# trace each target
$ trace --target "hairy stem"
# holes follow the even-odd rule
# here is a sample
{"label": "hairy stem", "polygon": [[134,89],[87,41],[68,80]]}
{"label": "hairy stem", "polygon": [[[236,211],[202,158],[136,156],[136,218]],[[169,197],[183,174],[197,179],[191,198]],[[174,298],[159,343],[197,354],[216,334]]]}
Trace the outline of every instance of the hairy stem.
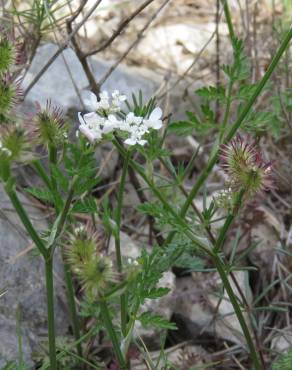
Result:
{"label": "hairy stem", "polygon": [[75,300],[74,286],[73,285],[72,277],[69,265],[66,263],[64,255],[63,254],[64,272],[65,280],[66,284],[67,296],[70,313],[72,325],[73,333],[76,341],[77,341],[76,345],[76,349],[79,356],[82,357],[82,347],[80,341],[79,343],[80,335],[80,329],[79,322],[76,305]]}
{"label": "hairy stem", "polygon": [[53,255],[45,260],[46,281],[47,299],[47,307],[48,327],[49,349],[50,366],[50,370],[57,370],[56,348],[55,339],[55,333],[54,310],[54,298],[53,275]]}
{"label": "hairy stem", "polygon": [[[123,198],[125,187],[125,183],[130,157],[130,152],[127,150],[125,158],[124,156],[123,168],[120,182],[119,187],[117,200],[116,221],[116,225],[117,229],[114,234],[115,240],[115,249],[116,253],[117,265],[119,273],[122,273],[123,269],[121,251],[120,240],[121,218],[122,209],[123,203]],[[120,298],[121,316],[121,329],[124,336],[126,336],[127,318],[127,308],[126,295],[122,294]]]}
{"label": "hairy stem", "polygon": [[44,258],[48,257],[48,251],[46,248],[44,243],[33,226],[28,216],[17,195],[15,190],[12,188],[8,188],[6,185],[5,188],[6,192],[10,199],[21,221],[29,235]]}
{"label": "hairy stem", "polygon": [[229,229],[234,219],[238,213],[238,211],[242,203],[242,200],[245,193],[245,189],[242,189],[237,195],[234,202],[234,206],[232,212],[229,213],[221,229],[218,237],[215,244],[213,251],[215,254],[219,252],[220,252],[225,240]]}
{"label": "hairy stem", "polygon": [[[77,341],[80,337],[80,329],[79,322],[75,300],[75,296],[74,289],[71,272],[69,267],[66,261],[63,251],[62,252],[62,256],[66,288],[68,304],[72,323],[73,332],[74,336]],[[75,179],[73,177],[72,183],[68,192],[67,198],[62,211],[61,212],[60,220],[53,245],[51,246],[50,253],[52,257],[57,243],[57,240],[62,233],[63,229],[65,225],[73,198],[74,194]],[[80,343],[77,343],[76,348],[78,355],[82,358],[82,348]],[[56,208],[56,214],[60,213],[59,212],[57,206]]]}
{"label": "hairy stem", "polygon": [[[172,215],[176,219],[177,223],[183,226],[185,235],[193,242],[197,245],[211,257],[218,271],[230,300],[232,304],[241,326],[248,346],[253,360],[255,365],[255,370],[260,370],[259,363],[256,350],[254,345],[247,325],[238,303],[236,297],[228,280],[227,274],[225,271],[225,266],[221,261],[220,256],[209,249],[207,245],[197,239],[193,234],[186,223],[172,208],[169,204],[164,198],[161,193],[156,187],[151,180],[150,181],[141,167],[136,163],[132,160],[130,160],[129,163],[140,175],[145,181],[149,186],[153,192],[161,202],[164,206]],[[118,143],[114,141],[114,144],[122,155],[124,156],[126,155],[125,151]],[[241,201],[242,193],[244,192],[240,192],[240,197],[238,201],[239,203]]]}
{"label": "hairy stem", "polygon": [[218,255],[214,255],[213,260],[214,264],[219,274],[227,294],[229,298],[241,327],[246,340],[247,345],[254,365],[254,370],[262,370],[262,369],[254,343],[242,312],[236,296],[233,291],[232,287],[228,279],[228,276],[225,270],[225,266]]}
{"label": "hairy stem", "polygon": [[106,301],[102,300],[100,302],[100,307],[103,320],[105,326],[108,334],[111,340],[115,354],[119,363],[120,367],[121,370],[126,370],[127,368],[125,361],[125,360],[121,351],[118,339],[115,330],[113,326],[111,317],[110,316],[108,307]]}
{"label": "hairy stem", "polygon": [[233,26],[232,21],[228,4],[228,0],[221,0],[222,5],[223,3],[224,13],[225,17],[228,28],[229,34],[231,41],[232,43],[235,37],[235,34]]}

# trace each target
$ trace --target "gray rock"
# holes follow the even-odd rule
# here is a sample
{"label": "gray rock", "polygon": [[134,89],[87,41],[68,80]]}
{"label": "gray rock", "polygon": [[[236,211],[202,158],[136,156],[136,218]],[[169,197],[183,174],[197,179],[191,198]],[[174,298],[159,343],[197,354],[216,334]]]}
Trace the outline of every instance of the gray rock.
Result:
{"label": "gray rock", "polygon": [[[225,292],[218,308],[221,281],[217,273],[207,279],[205,275],[200,273],[195,273],[191,276],[177,279],[174,313],[177,314],[187,330],[189,335],[193,338],[197,338],[201,335],[205,334],[229,341],[245,346],[245,342],[240,325],[235,314],[232,306],[226,293]],[[249,303],[251,298],[251,294],[247,279],[247,273],[243,271],[238,271],[234,273],[237,280]],[[235,293],[240,296],[231,278],[230,282]]]}
{"label": "gray rock", "polygon": [[[1,265],[0,276],[1,288],[7,288],[7,292],[0,299],[0,364],[8,360],[17,359],[18,353],[18,343],[16,319],[18,310],[21,318],[19,324],[22,334],[23,355],[26,361],[30,360],[32,351],[39,351],[38,344],[40,337],[47,337],[46,306],[46,296],[44,272],[44,264],[41,257],[32,255],[33,246],[1,185],[0,188],[0,261]],[[57,334],[62,335],[66,333],[69,325],[62,279],[62,263],[56,254],[54,267],[55,281],[55,313]],[[18,194],[37,230],[43,230],[47,228],[47,223],[43,213],[33,206],[28,197]]]}
{"label": "gray rock", "polygon": [[[82,105],[74,87],[74,84],[80,91],[89,89],[87,78],[77,57],[72,49],[67,48],[52,64],[30,91],[26,97],[27,102],[39,101],[41,105],[45,105],[47,99],[51,99],[55,103],[61,106],[66,111],[72,108],[82,110]],[[130,98],[132,92],[136,93],[141,89],[146,98],[150,97],[158,86],[157,76],[149,71],[132,67],[119,66],[106,81],[101,88],[110,91],[117,89],[124,93]],[[38,48],[36,55],[28,72],[23,82],[23,87],[26,88],[36,75],[56,51],[58,46],[51,44],[46,44]],[[90,63],[95,77],[97,81],[102,78],[113,63],[103,61],[97,58],[91,58]],[[68,68],[65,65],[63,57],[65,58]],[[72,82],[73,77],[74,83]]]}

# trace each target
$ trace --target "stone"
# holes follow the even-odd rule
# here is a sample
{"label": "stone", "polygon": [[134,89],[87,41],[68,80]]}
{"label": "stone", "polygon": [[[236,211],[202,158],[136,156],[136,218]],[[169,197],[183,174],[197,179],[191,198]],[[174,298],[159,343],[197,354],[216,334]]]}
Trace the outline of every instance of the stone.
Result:
{"label": "stone", "polygon": [[[180,345],[172,347],[165,349],[164,353],[167,361],[167,365],[171,365],[178,369],[193,368],[192,365],[196,365],[196,368],[201,369],[205,368],[204,364],[206,364],[208,357],[208,353],[200,346],[187,344],[185,345]],[[145,362],[142,363],[140,359],[136,359],[131,361],[131,368],[134,370],[145,370]],[[154,363],[158,360],[160,355],[161,355],[160,351],[154,351],[149,354],[151,359]],[[165,370],[165,360],[161,359],[157,368],[157,370]],[[208,369],[212,370],[211,369],[208,365]]]}
{"label": "stone", "polygon": [[[77,119],[77,111],[83,109],[83,105],[75,89],[75,86],[82,93],[89,89],[88,81],[80,63],[75,53],[70,47],[64,50],[62,55],[59,55],[39,80],[32,88],[27,95],[25,100],[29,103],[37,101],[43,106],[45,105],[47,100],[51,99],[53,103],[58,104],[66,112],[70,109],[74,110]],[[130,98],[132,93],[138,93],[141,89],[146,99],[152,95],[158,86],[157,76],[152,72],[142,68],[128,67],[120,65],[116,69],[110,76],[103,85],[102,89],[110,91],[117,89],[124,93]],[[48,43],[38,48],[36,55],[27,73],[23,82],[24,90],[59,47],[57,45]],[[104,61],[95,57],[89,58],[89,60],[92,70],[97,81],[102,78],[114,62]],[[63,60],[65,59],[68,67],[68,70]]]}
{"label": "stone", "polygon": [[[239,344],[244,345],[245,341],[242,333],[241,328],[228,297],[225,292],[218,308],[217,309],[220,291],[220,280],[217,272],[207,279],[205,275],[200,273],[193,273],[193,276],[189,276],[177,279],[176,287],[174,312],[178,319],[182,328],[186,330],[187,337],[195,339],[204,335],[213,336]],[[239,271],[234,273],[238,282],[246,296],[248,302],[251,294],[246,280],[247,276],[246,272]],[[230,282],[237,295],[238,293],[233,283],[230,278]]]}
{"label": "stone", "polygon": [[[211,37],[214,32],[216,26],[214,22],[195,23],[197,24],[181,23],[177,22],[173,24],[170,23],[151,28],[143,39],[139,44],[137,48],[137,53],[149,62],[161,68],[168,70],[174,70],[178,75],[182,74],[190,67],[193,62],[195,57],[201,50]],[[215,38],[213,38],[210,43],[205,53],[214,53],[215,45]],[[220,31],[222,36],[226,35],[226,27],[221,27]]]}
{"label": "stone", "polygon": [[288,327],[287,329],[281,330],[273,337],[271,344],[271,348],[276,351],[282,353],[286,353],[291,349],[292,345],[292,336],[290,332]]}
{"label": "stone", "polygon": [[[23,355],[25,360],[31,363],[31,353],[40,349],[38,345],[39,339],[47,336],[45,275],[43,261],[40,256],[32,256],[33,245],[12,206],[2,186],[0,186],[0,261],[1,265],[0,274],[1,289],[6,288],[7,292],[0,298],[0,365],[4,364],[8,360],[18,359],[18,346],[16,318],[19,311],[20,317],[19,327],[22,332]],[[62,335],[68,332],[69,325],[65,294],[62,277],[63,267],[57,253],[54,263],[55,287],[55,315],[57,334]],[[44,230],[48,227],[45,215],[24,195],[19,194],[20,200],[25,207],[35,227],[39,231]]]}
{"label": "stone", "polygon": [[278,252],[276,247],[281,247],[281,244],[279,240],[279,235],[283,235],[283,228],[276,216],[275,216],[271,210],[262,206],[257,208],[256,212],[260,212],[259,213],[258,221],[253,223],[253,227],[251,229],[251,237],[253,241],[258,243],[256,247],[251,251],[250,256],[252,263],[260,269],[262,275],[264,273],[272,274],[274,267],[274,258]]}

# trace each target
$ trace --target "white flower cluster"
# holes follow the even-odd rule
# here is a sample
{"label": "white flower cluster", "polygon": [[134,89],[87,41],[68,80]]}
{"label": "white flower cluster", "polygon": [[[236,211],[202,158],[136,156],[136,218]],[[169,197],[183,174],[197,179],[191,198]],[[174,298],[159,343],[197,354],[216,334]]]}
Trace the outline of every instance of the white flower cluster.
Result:
{"label": "white flower cluster", "polygon": [[83,135],[87,137],[89,141],[94,142],[102,139],[103,135],[107,134],[116,130],[127,132],[129,134],[124,143],[128,145],[144,145],[148,142],[143,137],[150,129],[159,130],[162,126],[162,112],[161,108],[157,107],[153,110],[148,119],[136,115],[132,112],[128,113],[124,120],[117,118],[116,113],[120,112],[121,108],[121,103],[126,100],[126,96],[120,94],[118,90],[115,90],[111,95],[111,100],[107,91],[99,94],[100,100],[98,101],[96,96],[92,93],[91,94],[90,99],[85,102],[87,106],[92,112],[83,115],[83,117],[79,111],[78,115],[80,123],[79,130]]}
{"label": "white flower cluster", "polygon": [[96,95],[92,93],[90,93],[90,97],[84,101],[85,104],[89,110],[94,111],[102,115],[108,115],[114,113],[119,112],[121,108],[121,103],[127,99],[128,98],[124,95],[120,94],[119,90],[114,90],[110,97],[107,91],[104,91],[99,94],[99,102]]}

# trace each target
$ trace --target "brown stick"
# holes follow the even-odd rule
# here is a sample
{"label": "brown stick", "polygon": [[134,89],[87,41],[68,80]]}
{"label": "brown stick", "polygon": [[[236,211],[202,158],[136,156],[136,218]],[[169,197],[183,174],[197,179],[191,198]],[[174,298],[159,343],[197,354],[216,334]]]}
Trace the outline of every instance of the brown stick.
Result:
{"label": "brown stick", "polygon": [[104,42],[101,46],[93,50],[86,53],[83,53],[83,59],[88,58],[86,57],[91,56],[100,52],[107,48],[122,32],[130,22],[133,19],[141,12],[151,3],[155,0],[148,0],[144,2],[144,3],[125,19],[121,22],[116,31],[112,34],[110,38]]}
{"label": "brown stick", "polygon": [[102,78],[98,82],[101,87],[103,83],[104,83],[111,74],[134,47],[138,44],[142,37],[145,31],[150,25],[157,16],[158,14],[162,9],[170,0],[165,0],[162,4],[155,12],[140,31],[139,31],[138,35],[136,39],[127,49],[123,54],[109,69]]}
{"label": "brown stick", "polygon": [[[97,83],[91,70],[87,60],[84,56],[84,55],[76,39],[76,34],[72,37],[71,41],[75,51],[76,55],[78,58],[82,66],[87,78],[91,89],[94,94],[98,95],[100,91],[100,87]],[[66,25],[68,34],[72,34],[72,24],[75,18],[76,18],[76,14],[75,15],[66,21]],[[87,1],[88,0],[84,0],[78,9],[76,13],[79,13],[82,11]]]}
{"label": "brown stick", "polygon": [[[89,10],[83,19],[76,27],[68,36],[64,42],[62,43],[58,49],[41,69],[34,78],[28,86],[24,92],[24,96],[28,95],[27,94],[41,77],[47,70],[49,67],[65,49],[69,44],[74,36],[76,35],[79,30],[93,13],[101,2],[101,0],[97,0],[94,4]],[[73,16],[73,21],[78,16],[78,12],[76,12]]]}

